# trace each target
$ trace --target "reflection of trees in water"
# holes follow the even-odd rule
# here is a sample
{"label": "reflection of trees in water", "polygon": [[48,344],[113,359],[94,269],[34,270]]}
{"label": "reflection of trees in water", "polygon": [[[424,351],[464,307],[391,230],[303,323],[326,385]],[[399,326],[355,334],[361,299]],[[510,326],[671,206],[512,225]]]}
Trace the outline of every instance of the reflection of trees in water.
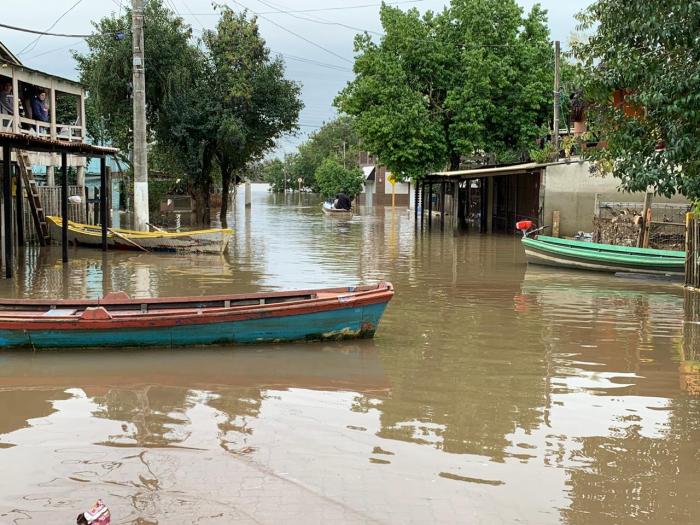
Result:
{"label": "reflection of trees in water", "polygon": [[17,389],[13,390],[0,390],[0,435],[7,434],[16,430],[30,426],[29,420],[48,416],[57,411],[53,406],[54,401],[70,399],[72,395],[61,389],[57,390],[26,390]]}
{"label": "reflection of trees in water", "polygon": [[694,292],[686,291],[685,302],[685,320],[682,340],[679,346],[680,365],[679,369],[681,386],[685,391],[692,395],[700,396],[700,292]]}
{"label": "reflection of trees in water", "polygon": [[596,525],[602,523],[634,524],[647,522],[662,523],[697,523],[700,517],[700,454],[698,447],[700,440],[700,401],[692,398],[680,397],[670,401],[669,410],[670,417],[668,428],[663,438],[652,438],[641,435],[639,426],[628,427],[621,436],[589,437],[578,439],[582,449],[572,458],[580,467],[567,470],[570,507],[562,510],[562,517],[565,523],[573,525]]}
{"label": "reflection of trees in water", "polygon": [[188,437],[189,433],[183,431],[184,424],[188,421],[184,412],[194,404],[189,397],[189,389],[158,386],[146,386],[133,388],[111,388],[103,395],[94,396],[93,400],[99,407],[92,415],[96,417],[129,423],[133,426],[122,425],[123,434],[110,436],[108,444],[127,444],[145,447],[154,446],[164,446],[180,443]]}
{"label": "reflection of trees in water", "polygon": [[243,388],[227,389],[217,390],[215,396],[208,400],[207,404],[225,416],[225,420],[219,421],[218,426],[221,432],[221,444],[224,449],[229,450],[236,449],[245,444],[246,438],[252,434],[252,429],[249,425],[250,420],[259,416],[263,396],[259,388]]}

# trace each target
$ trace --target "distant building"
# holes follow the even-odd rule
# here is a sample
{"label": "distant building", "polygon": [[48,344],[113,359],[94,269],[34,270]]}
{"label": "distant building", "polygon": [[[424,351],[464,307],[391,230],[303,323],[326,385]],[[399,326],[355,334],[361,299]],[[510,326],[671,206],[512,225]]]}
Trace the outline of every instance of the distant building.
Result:
{"label": "distant building", "polygon": [[408,207],[410,204],[410,183],[406,182],[397,182],[392,189],[391,181],[391,172],[387,171],[386,166],[377,163],[376,158],[368,152],[360,152],[358,162],[361,169],[362,169],[365,181],[363,190],[358,197],[358,205],[370,207],[377,206],[390,206],[392,203],[392,190],[395,196],[395,206]]}

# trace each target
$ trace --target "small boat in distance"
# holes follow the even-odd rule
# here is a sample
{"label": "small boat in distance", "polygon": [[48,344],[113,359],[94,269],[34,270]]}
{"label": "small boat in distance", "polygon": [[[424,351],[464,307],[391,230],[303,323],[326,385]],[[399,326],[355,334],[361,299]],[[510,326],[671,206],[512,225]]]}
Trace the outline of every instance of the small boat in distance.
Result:
{"label": "small boat in distance", "polygon": [[328,216],[343,218],[351,218],[353,215],[353,210],[339,209],[335,208],[331,202],[326,201],[322,205],[322,209],[324,213]]}
{"label": "small boat in distance", "polygon": [[[178,232],[158,231],[138,231],[115,228],[109,228],[107,235],[108,247],[113,249],[174,252],[205,253],[222,253],[227,249],[233,230],[225,228],[219,228]],[[101,226],[84,224],[68,221],[68,240],[70,244],[97,248],[101,248]],[[51,236],[56,242],[60,243],[62,238],[62,218],[55,216],[46,216]]]}
{"label": "small boat in distance", "polygon": [[131,299],[125,292],[113,292],[98,300],[33,300],[0,299],[0,348],[24,347],[35,348],[84,347],[185,346],[191,345],[272,343],[292,341],[331,340],[373,337],[383,313],[394,292],[391,283],[382,282],[376,285],[282,292],[177,298]]}
{"label": "small boat in distance", "polygon": [[586,270],[611,273],[632,273],[673,276],[684,276],[686,255],[685,251],[672,251],[644,248],[629,247],[572,240],[540,235],[528,237],[533,233],[542,229],[529,231],[532,225],[531,221],[521,221],[515,226],[523,232],[522,242],[528,263],[572,269]]}

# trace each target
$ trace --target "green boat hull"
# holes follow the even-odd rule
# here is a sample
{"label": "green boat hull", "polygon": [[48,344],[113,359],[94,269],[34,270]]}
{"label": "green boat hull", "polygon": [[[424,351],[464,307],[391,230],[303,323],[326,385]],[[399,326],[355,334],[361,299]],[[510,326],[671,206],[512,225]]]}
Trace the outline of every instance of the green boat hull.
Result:
{"label": "green boat hull", "polygon": [[627,247],[562,239],[544,236],[538,236],[534,238],[524,237],[522,240],[528,263],[565,268],[612,273],[624,272],[629,273],[638,273],[658,275],[684,275],[685,267],[685,252]]}

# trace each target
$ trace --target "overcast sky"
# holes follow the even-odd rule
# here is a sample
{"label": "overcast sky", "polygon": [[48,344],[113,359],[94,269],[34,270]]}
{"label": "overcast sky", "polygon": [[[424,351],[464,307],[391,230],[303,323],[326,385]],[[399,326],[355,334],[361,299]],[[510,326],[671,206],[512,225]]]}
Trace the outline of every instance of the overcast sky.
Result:
{"label": "overcast sky", "polygon": [[[259,21],[262,34],[271,50],[284,54],[288,78],[302,82],[302,95],[305,106],[300,119],[301,128],[297,136],[282,139],[280,148],[291,151],[297,143],[335,114],[332,104],[333,97],[352,77],[352,52],[353,36],[360,30],[381,31],[378,14],[380,0],[218,0],[237,9],[244,7],[260,15]],[[57,22],[51,31],[78,34],[91,33],[90,21],[119,12],[122,5],[128,5],[132,0],[2,0],[2,23],[45,31],[65,12],[77,3],[70,12]],[[36,36],[0,28],[0,40],[29,67],[74,79],[77,75],[70,50],[86,50],[85,43],[78,39],[45,36],[33,44]],[[575,26],[574,15],[593,0],[539,0],[548,11],[552,38],[561,40],[564,48]],[[204,28],[212,28],[217,19],[210,0],[163,0],[190,24],[197,35]],[[405,9],[414,7],[420,10],[442,10],[446,0],[391,0]],[[518,4],[529,10],[536,0],[518,0]],[[274,13],[279,10],[290,11],[295,13]]]}

